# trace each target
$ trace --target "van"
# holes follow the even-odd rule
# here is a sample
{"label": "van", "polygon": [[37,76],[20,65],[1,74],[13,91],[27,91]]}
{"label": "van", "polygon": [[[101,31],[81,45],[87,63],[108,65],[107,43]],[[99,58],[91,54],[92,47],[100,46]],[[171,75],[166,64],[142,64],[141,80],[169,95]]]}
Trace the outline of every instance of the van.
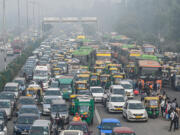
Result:
{"label": "van", "polygon": [[4,91],[9,92],[11,92],[15,94],[16,98],[20,97],[19,96],[19,84],[14,82],[9,82],[8,84],[7,82],[4,88]]}
{"label": "van", "polygon": [[45,135],[50,135],[51,133],[51,128],[52,126],[50,120],[43,120],[37,119],[39,120],[35,120],[30,130],[30,134],[28,135],[34,135],[38,133],[41,133]]}
{"label": "van", "polygon": [[69,122],[69,118],[68,107],[65,101],[66,100],[60,99],[62,100],[52,100],[51,105],[51,109],[50,107],[51,113],[51,120],[54,120],[57,114],[59,114],[59,116],[64,118],[64,122],[67,123]]}

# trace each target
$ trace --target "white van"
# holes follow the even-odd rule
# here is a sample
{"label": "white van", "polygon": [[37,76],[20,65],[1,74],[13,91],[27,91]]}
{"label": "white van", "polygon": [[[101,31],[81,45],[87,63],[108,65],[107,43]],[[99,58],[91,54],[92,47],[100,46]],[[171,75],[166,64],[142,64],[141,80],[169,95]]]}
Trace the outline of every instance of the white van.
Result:
{"label": "white van", "polygon": [[19,84],[15,82],[9,82],[8,84],[7,82],[4,88],[4,91],[9,92],[11,92],[15,94],[16,98],[20,97],[19,96]]}
{"label": "white van", "polygon": [[43,133],[45,135],[50,135],[51,133],[51,128],[52,126],[50,120],[44,120],[38,119],[40,120],[35,120],[30,130],[30,134],[28,135],[34,135],[38,133]]}
{"label": "white van", "polygon": [[47,66],[36,66],[36,67],[34,71],[33,79],[36,83],[40,83],[42,80],[43,84],[44,89],[45,89],[49,88],[48,87],[49,74],[49,70]]}

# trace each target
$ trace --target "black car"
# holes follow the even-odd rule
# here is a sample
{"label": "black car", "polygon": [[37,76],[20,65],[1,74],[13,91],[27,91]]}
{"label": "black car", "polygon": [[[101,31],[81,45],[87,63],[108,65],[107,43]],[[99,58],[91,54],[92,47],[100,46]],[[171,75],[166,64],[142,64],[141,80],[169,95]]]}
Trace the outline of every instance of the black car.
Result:
{"label": "black car", "polygon": [[17,119],[14,123],[15,124],[14,127],[14,135],[28,134],[32,125],[35,120],[39,119],[39,116],[35,114],[22,114],[20,115],[19,115]]}

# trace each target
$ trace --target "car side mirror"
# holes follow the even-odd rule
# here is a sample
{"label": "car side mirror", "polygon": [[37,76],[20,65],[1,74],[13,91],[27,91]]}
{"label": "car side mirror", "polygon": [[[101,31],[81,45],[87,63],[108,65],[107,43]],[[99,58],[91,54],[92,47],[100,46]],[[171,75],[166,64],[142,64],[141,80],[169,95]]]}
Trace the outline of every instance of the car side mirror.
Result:
{"label": "car side mirror", "polygon": [[100,124],[99,126],[97,126],[98,129],[102,129],[101,128]]}

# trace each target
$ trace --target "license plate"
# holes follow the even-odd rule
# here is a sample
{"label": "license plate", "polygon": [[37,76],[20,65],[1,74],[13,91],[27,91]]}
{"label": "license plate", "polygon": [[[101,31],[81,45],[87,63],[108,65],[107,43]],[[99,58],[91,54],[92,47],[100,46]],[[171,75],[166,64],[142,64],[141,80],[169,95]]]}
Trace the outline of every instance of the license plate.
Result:
{"label": "license plate", "polygon": [[142,118],[142,116],[136,116],[137,119]]}
{"label": "license plate", "polygon": [[114,110],[122,110],[122,108],[117,108]]}

